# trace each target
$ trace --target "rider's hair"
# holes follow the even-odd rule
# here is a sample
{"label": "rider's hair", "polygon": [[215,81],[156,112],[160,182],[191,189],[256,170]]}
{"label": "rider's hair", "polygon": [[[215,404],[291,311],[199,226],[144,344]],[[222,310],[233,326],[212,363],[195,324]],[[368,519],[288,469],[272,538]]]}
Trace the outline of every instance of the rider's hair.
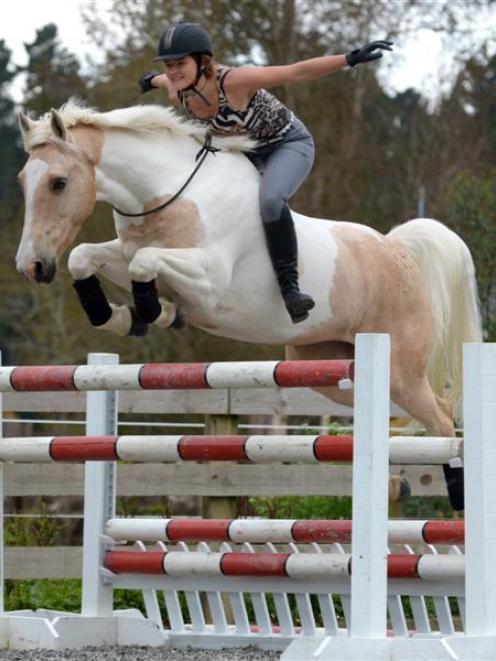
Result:
{"label": "rider's hair", "polygon": [[201,66],[204,70],[204,74],[207,79],[214,76],[214,69],[215,61],[212,56],[206,54],[202,54],[201,56],[201,63],[200,61]]}

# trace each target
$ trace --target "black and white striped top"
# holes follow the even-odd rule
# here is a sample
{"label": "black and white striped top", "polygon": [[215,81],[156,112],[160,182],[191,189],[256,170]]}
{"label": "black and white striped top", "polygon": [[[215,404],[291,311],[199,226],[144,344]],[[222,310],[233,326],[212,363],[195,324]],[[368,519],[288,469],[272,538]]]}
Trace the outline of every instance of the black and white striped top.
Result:
{"label": "black and white striped top", "polygon": [[286,106],[267,90],[262,88],[257,90],[245,110],[235,110],[229,105],[224,88],[224,82],[226,77],[231,70],[229,67],[219,66],[216,75],[216,81],[219,105],[218,111],[214,118],[202,119],[197,117],[192,111],[188,103],[188,95],[180,92],[179,99],[183,107],[191,117],[208,126],[216,134],[237,134],[246,135],[262,145],[273,143],[281,140],[290,127],[294,115]]}

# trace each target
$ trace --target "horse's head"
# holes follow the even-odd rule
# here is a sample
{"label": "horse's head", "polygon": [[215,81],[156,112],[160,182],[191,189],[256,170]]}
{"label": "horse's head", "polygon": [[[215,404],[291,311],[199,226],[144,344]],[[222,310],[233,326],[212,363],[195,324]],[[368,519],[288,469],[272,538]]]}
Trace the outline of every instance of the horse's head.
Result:
{"label": "horse's head", "polygon": [[83,223],[93,210],[96,195],[95,166],[84,149],[75,141],[66,128],[60,114],[53,109],[49,118],[33,121],[21,113],[19,119],[25,147],[29,157],[19,176],[25,199],[25,213],[23,231],[16,258],[17,269],[31,282],[48,283],[54,279],[58,259],[75,239]]}

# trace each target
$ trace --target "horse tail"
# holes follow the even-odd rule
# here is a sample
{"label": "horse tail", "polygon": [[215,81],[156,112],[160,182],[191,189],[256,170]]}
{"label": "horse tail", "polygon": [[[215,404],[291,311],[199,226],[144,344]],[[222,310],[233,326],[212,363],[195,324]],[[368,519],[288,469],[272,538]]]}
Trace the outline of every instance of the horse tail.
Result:
{"label": "horse tail", "polygon": [[482,342],[482,329],[474,263],[468,247],[457,234],[438,221],[423,218],[412,220],[394,228],[387,236],[399,240],[413,257],[425,279],[431,297],[433,322],[433,339],[428,366],[428,377],[434,392],[450,401],[455,419],[460,420],[462,416],[462,344]]}

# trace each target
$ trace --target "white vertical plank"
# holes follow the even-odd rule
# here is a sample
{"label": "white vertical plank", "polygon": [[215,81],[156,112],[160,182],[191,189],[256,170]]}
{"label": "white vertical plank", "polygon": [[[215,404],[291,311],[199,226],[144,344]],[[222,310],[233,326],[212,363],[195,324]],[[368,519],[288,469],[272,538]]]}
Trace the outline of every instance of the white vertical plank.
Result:
{"label": "white vertical plank", "polygon": [[329,636],[334,636],[338,635],[339,627],[332,596],[332,594],[318,594],[317,596],[322,617],[325,633]]}
{"label": "white vertical plank", "polygon": [[351,613],[350,636],[360,638],[385,638],[387,615],[386,609],[387,597],[387,543],[389,456],[389,392],[390,388],[389,361],[390,347],[389,336],[385,334],[359,334],[356,341],[355,366],[353,486],[352,568],[351,583]]}
{"label": "white vertical plank", "polygon": [[171,631],[176,632],[182,632],[185,630],[185,626],[178,593],[175,591],[164,590],[163,593],[169,621]]}
{"label": "white vertical plank", "polygon": [[415,630],[417,633],[430,634],[432,630],[424,596],[409,596]]}
{"label": "white vertical plank", "polygon": [[207,591],[206,595],[214,627],[215,632],[223,634],[228,631],[228,627],[227,620],[221,593],[214,591]]}
{"label": "white vertical plank", "polygon": [[466,606],[466,636],[496,635],[496,547],[496,445],[495,441],[496,419],[496,343],[482,344],[465,344],[464,349],[464,451],[465,473],[465,549],[466,567],[465,584]]}
{"label": "white vertical plank", "polygon": [[231,604],[233,615],[236,631],[236,633],[243,635],[250,633],[250,625],[242,592],[229,592],[228,594],[229,600]]}
{"label": "white vertical plank", "polygon": [[[85,486],[84,509],[82,604],[82,614],[88,616],[111,616],[113,609],[113,585],[101,581],[100,568],[103,563],[104,549],[101,539],[108,519],[115,517],[115,497],[116,485],[115,462],[85,462]],[[91,391],[87,393],[86,435],[117,435],[117,392]],[[93,353],[88,355],[88,365],[117,365],[120,357],[116,354]]]}
{"label": "white vertical plank", "polygon": [[258,626],[260,635],[272,635],[272,625],[265,595],[264,593],[250,593],[250,595],[255,615],[255,619]]}
{"label": "white vertical plank", "polygon": [[280,629],[281,635],[286,636],[293,636],[295,632],[292,616],[287,594],[285,593],[273,593],[274,604]]}
{"label": "white vertical plank", "polygon": [[400,595],[390,595],[387,600],[389,614],[393,631],[398,636],[408,636],[408,629],[405,615]]}
{"label": "white vertical plank", "polygon": [[433,596],[433,602],[440,633],[446,636],[452,636],[455,634],[455,630],[449,600],[447,596]]}
{"label": "white vertical plank", "polygon": [[187,605],[190,616],[192,629],[194,632],[201,633],[205,633],[205,618],[200,598],[199,592],[189,590],[185,590],[184,592]]}
{"label": "white vertical plank", "polygon": [[302,628],[302,632],[304,636],[316,636],[316,627],[309,593],[295,593],[295,598]]}
{"label": "white vertical plank", "polygon": [[147,618],[156,624],[162,631],[163,627],[162,616],[160,610],[158,599],[158,595],[156,590],[144,589],[143,588],[142,593]]}

